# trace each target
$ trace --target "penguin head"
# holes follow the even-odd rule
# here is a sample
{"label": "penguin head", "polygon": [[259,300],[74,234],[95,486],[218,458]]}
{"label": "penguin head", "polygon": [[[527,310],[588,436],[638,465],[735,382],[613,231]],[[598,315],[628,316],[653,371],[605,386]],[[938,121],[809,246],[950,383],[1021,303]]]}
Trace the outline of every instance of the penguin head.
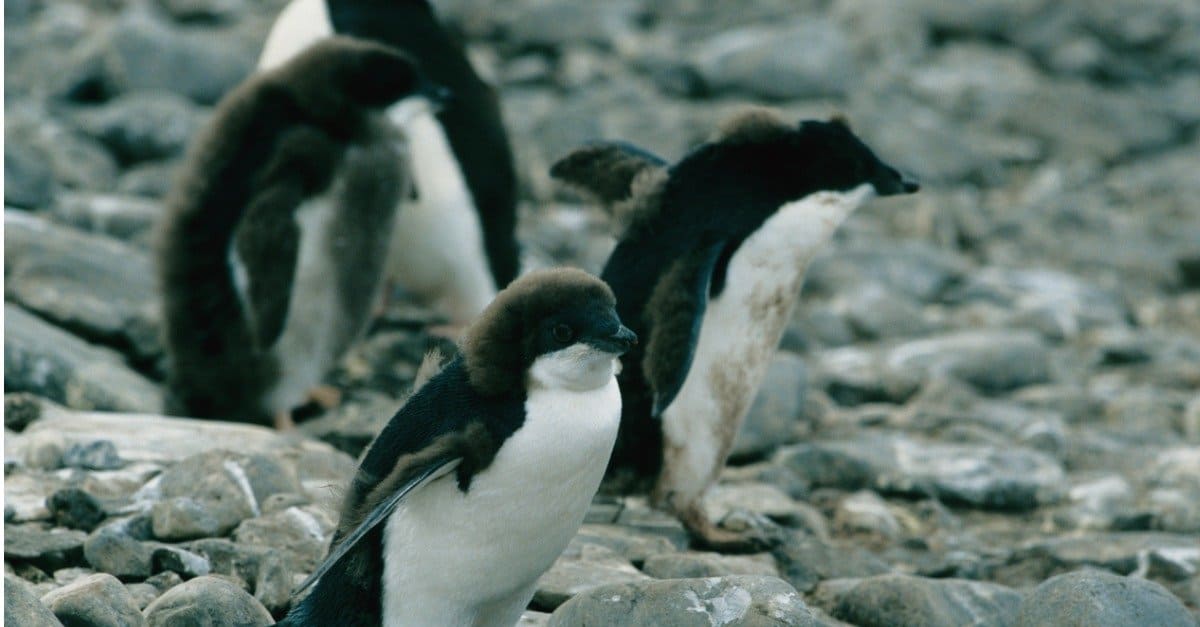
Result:
{"label": "penguin head", "polygon": [[347,37],[333,36],[313,44],[289,62],[272,71],[275,82],[292,95],[305,109],[323,121],[336,121],[351,117],[358,109],[382,109],[400,101],[417,100],[439,106],[449,98],[448,90],[431,82],[415,61],[400,50],[379,44]]}
{"label": "penguin head", "polygon": [[847,192],[868,184],[876,195],[884,196],[913,193],[919,190],[919,185],[882,160],[852,131],[844,118],[836,116],[827,121],[804,120],[793,126],[785,122],[775,113],[766,109],[751,109],[728,120],[721,128],[716,138],[697,153],[709,165],[733,173],[770,196],[776,205],[800,199],[815,192]]}
{"label": "penguin head", "polygon": [[460,346],[471,385],[484,394],[502,394],[520,389],[527,383],[578,390],[593,389],[606,383],[615,372],[616,358],[631,348],[637,341],[636,335],[623,325],[615,310],[615,299],[609,286],[596,277],[578,269],[561,268],[532,272],[515,280],[503,290],[465,332]]}

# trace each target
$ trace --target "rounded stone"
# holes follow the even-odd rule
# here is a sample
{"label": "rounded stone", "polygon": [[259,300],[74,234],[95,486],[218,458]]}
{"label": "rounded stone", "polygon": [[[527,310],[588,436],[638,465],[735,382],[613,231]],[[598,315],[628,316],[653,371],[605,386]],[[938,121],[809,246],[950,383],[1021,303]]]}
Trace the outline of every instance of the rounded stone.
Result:
{"label": "rounded stone", "polygon": [[223,578],[214,576],[202,576],[172,588],[146,607],[145,612],[148,627],[167,627],[175,625],[192,625],[198,627],[214,627],[230,625],[249,627],[268,626],[274,622],[270,614],[262,604],[238,586]]}

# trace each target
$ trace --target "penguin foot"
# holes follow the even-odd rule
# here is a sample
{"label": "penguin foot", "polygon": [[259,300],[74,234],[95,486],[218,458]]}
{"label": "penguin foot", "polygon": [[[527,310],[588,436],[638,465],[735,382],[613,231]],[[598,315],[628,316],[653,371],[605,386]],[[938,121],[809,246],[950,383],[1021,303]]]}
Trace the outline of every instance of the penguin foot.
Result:
{"label": "penguin foot", "polygon": [[273,415],[273,420],[275,429],[282,432],[291,431],[295,430],[296,426],[290,410],[282,410]]}
{"label": "penguin foot", "polygon": [[340,404],[342,396],[342,391],[333,386],[324,384],[315,386],[308,391],[308,399],[327,410],[336,407]]}
{"label": "penguin foot", "polygon": [[722,521],[722,525],[715,524],[696,506],[679,518],[692,536],[692,543],[695,548],[729,554],[744,554],[768,551],[782,543],[784,534],[779,526],[762,516],[746,512],[733,512]]}

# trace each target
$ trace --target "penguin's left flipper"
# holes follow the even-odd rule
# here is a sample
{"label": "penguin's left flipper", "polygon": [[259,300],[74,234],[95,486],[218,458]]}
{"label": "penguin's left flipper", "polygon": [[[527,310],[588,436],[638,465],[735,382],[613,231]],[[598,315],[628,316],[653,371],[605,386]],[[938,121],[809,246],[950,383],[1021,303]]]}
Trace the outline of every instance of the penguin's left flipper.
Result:
{"label": "penguin's left flipper", "polygon": [[643,172],[665,168],[668,164],[665,160],[650,152],[628,143],[612,141],[594,143],[574,151],[553,164],[550,171],[552,177],[593,195],[602,203],[611,206],[630,197],[634,180]]}
{"label": "penguin's left flipper", "polygon": [[691,366],[709,296],[714,270],[726,244],[725,240],[699,245],[676,260],[655,287],[647,304],[645,315],[650,331],[643,368],[653,393],[652,416],[659,417],[672,402],[683,385]]}
{"label": "penguin's left flipper", "polygon": [[395,486],[395,491],[379,502],[365,515],[356,527],[340,539],[335,538],[335,545],[327,557],[311,575],[293,592],[297,596],[318,580],[353,550],[364,537],[392,514],[404,498],[414,490],[454,470],[463,458],[446,456],[433,459],[419,466],[405,468],[405,477],[402,483]]}
{"label": "penguin's left flipper", "polygon": [[261,175],[261,189],[251,198],[234,232],[234,245],[245,272],[246,286],[245,302],[248,306],[248,321],[260,350],[268,348],[280,337],[285,322],[299,251],[300,232],[294,214],[307,198],[326,182],[338,158],[339,151],[334,143],[324,132],[312,127],[300,126],[287,132],[277,140],[273,153]]}

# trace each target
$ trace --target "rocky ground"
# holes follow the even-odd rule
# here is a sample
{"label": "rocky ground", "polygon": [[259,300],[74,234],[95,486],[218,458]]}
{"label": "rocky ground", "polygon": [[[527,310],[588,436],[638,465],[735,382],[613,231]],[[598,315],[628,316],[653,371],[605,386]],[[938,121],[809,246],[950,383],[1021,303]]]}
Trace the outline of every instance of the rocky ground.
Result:
{"label": "rocky ground", "polygon": [[[579,536],[539,586],[528,624],[791,625],[1189,625],[1200,616],[1200,54],[1200,5],[1191,0],[747,0],[731,4],[696,1],[446,0],[437,4],[469,40],[476,65],[500,87],[519,160],[523,193],[521,234],[529,267],[570,261],[596,271],[612,246],[605,217],[550,183],[547,165],[584,140],[622,137],[675,159],[743,103],[770,103],[797,118],[843,111],[870,145],[925,184],[917,197],[875,203],[858,212],[811,270],[799,308],[721,484],[708,499],[709,511],[733,527],[766,516],[787,528],[788,541],[770,555],[726,556],[689,550],[679,525],[636,500],[598,500]],[[5,619],[13,625],[270,624],[295,584],[320,560],[334,522],[330,508],[358,453],[398,405],[430,340],[421,329],[436,317],[413,304],[399,304],[330,378],[347,391],[345,404],[284,437],[257,427],[159,417],[163,365],[147,236],[184,147],[221,95],[248,73],[281,0],[10,0],[5,3]]]}

